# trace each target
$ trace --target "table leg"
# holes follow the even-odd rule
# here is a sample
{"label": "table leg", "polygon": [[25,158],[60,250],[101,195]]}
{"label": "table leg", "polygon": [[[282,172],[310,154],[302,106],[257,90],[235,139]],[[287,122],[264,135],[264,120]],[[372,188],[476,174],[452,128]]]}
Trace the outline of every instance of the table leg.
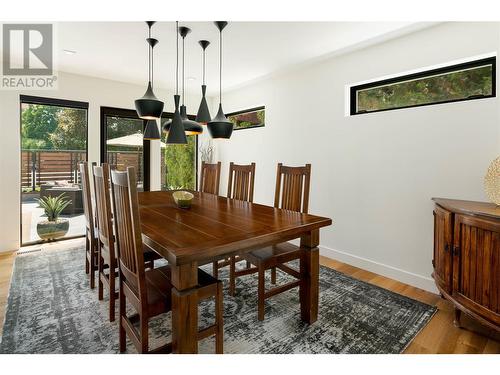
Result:
{"label": "table leg", "polygon": [[187,265],[172,266],[172,283],[174,287],[172,290],[172,351],[175,353],[198,353],[198,342],[197,338],[198,328],[198,299],[196,287],[198,283],[198,272],[196,263],[186,264]]}
{"label": "table leg", "polygon": [[319,230],[314,230],[301,237],[300,245],[302,254],[300,264],[301,279],[300,290],[301,316],[302,320],[310,324],[314,323],[317,319],[318,315],[319,289],[319,250],[317,246],[319,245]]}

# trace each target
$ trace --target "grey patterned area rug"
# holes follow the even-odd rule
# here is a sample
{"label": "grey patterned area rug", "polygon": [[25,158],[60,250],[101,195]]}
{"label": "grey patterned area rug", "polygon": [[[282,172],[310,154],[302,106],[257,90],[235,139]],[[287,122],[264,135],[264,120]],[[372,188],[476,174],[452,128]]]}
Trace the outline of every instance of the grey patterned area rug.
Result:
{"label": "grey patterned area rug", "polygon": [[[300,318],[298,290],[294,289],[267,300],[265,319],[262,323],[257,320],[256,297],[257,285],[256,274],[242,277],[237,280],[237,292],[235,297],[224,295],[224,353],[401,353],[435,313],[436,308],[347,276],[325,267],[320,268],[320,299],[319,320],[312,325],[304,324]],[[107,301],[97,301],[97,290],[90,290],[84,270],[84,249],[78,248],[65,250],[49,250],[36,253],[17,256],[15,261],[0,349],[0,353],[118,353],[118,324],[108,322]],[[150,345],[154,347],[170,339],[170,313],[150,321]],[[207,301],[199,306],[200,326],[211,323],[214,318],[214,301]],[[214,353],[214,340],[209,338],[200,342],[199,349],[200,353]],[[227,282],[227,268],[222,270],[221,277]],[[285,281],[286,276],[278,272],[278,282]],[[134,347],[129,343],[128,352],[135,353]]]}

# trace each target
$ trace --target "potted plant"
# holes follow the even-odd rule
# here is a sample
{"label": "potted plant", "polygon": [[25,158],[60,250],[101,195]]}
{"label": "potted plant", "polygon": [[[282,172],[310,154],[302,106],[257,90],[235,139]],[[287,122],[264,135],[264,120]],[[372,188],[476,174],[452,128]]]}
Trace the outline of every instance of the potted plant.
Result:
{"label": "potted plant", "polygon": [[40,199],[37,199],[40,208],[43,208],[47,216],[47,220],[42,221],[37,224],[37,233],[42,240],[53,240],[65,236],[69,229],[69,219],[60,219],[59,217],[61,213],[72,201],[64,198],[64,193],[56,197],[46,196]]}

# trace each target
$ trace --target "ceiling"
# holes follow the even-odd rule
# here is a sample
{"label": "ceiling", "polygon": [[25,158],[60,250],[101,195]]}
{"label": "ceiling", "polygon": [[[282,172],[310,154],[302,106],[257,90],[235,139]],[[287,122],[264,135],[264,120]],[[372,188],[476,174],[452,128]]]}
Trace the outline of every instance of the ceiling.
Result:
{"label": "ceiling", "polygon": [[[223,84],[224,90],[234,89],[252,81],[278,73],[305,63],[402,35],[432,25],[427,23],[389,22],[231,22],[224,31],[224,59]],[[72,73],[144,85],[147,80],[147,25],[141,22],[62,22],[56,24],[56,44],[59,70]],[[207,51],[207,76],[208,96],[215,95],[218,89],[218,31],[212,22],[181,22],[180,25],[190,27],[193,31],[185,38],[186,79],[186,92],[199,93],[201,83],[201,48],[197,42],[202,38],[212,42]],[[175,22],[158,22],[153,26],[152,36],[160,40],[155,50],[155,87],[173,88],[175,84]],[[77,52],[71,55],[65,54],[64,49]]]}

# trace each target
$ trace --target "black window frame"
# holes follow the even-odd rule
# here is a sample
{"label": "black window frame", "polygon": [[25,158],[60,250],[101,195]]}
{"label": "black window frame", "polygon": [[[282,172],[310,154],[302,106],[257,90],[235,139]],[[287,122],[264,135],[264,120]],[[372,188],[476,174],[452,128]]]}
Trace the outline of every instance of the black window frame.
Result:
{"label": "black window frame", "polygon": [[[246,113],[252,112],[256,112],[262,110],[266,111],[265,110],[265,106],[259,106],[257,107],[241,110],[234,112],[226,114],[226,117],[233,116]],[[240,130],[253,129],[258,128],[265,127],[265,120],[263,124],[262,124],[246,127],[238,128],[234,127],[234,131]]]}
{"label": "black window frame", "polygon": [[[101,162],[105,161],[107,156],[105,151],[107,136],[106,116],[112,116],[139,119],[136,110],[113,107],[105,106],[101,106],[100,111],[100,160]],[[143,191],[150,191],[150,171],[151,173],[150,164],[151,159],[150,156],[150,140],[143,140],[143,175],[144,173],[143,182]],[[198,188],[198,146],[199,138],[196,134],[195,145],[195,188]],[[161,119],[173,119],[173,113],[169,112],[163,112]],[[195,120],[195,115],[188,115],[188,119]],[[147,121],[147,120],[143,120],[143,129],[144,131]]]}
{"label": "black window frame", "polygon": [[[112,107],[101,106],[100,111],[100,120],[101,124],[100,135],[100,163],[107,162],[106,144],[107,138],[107,130],[106,117],[108,116],[134,119],[141,120],[138,116],[135,110]],[[143,191],[150,191],[150,140],[143,140]],[[143,120],[143,131],[144,131],[148,120]]]}
{"label": "black window frame", "polygon": [[[350,116],[396,110],[449,103],[491,98],[496,97],[496,56],[489,57],[434,69],[426,70],[416,73],[402,75],[387,79],[375,81],[350,87]],[[417,79],[421,79],[437,75],[456,72],[461,70],[475,68],[492,64],[492,91],[491,95],[473,95],[466,98],[419,104],[390,108],[381,109],[370,111],[363,110],[357,112],[357,95],[359,91],[386,85],[395,84]]]}
{"label": "black window frame", "polygon": [[[19,95],[19,122],[20,168],[22,164],[22,104],[30,104],[63,107],[77,109],[86,109],[86,141],[85,158],[88,162],[89,128],[89,102],[78,101],[47,97],[24,95]],[[21,246],[27,246],[44,243],[44,240],[30,241],[23,242],[22,219],[22,189],[20,189],[20,196],[19,215],[20,229],[19,233],[20,243]],[[67,236],[54,240],[57,241],[61,241],[85,237],[85,232],[80,235]]]}

